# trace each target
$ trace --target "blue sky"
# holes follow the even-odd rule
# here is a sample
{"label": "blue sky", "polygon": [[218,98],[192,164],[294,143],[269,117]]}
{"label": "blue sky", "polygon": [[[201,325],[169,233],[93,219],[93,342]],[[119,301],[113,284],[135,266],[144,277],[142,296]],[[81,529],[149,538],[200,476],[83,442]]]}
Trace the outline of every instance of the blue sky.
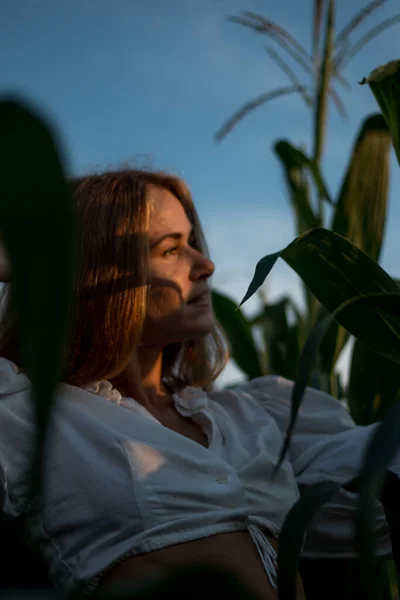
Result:
{"label": "blue sky", "polygon": [[[0,54],[3,58],[0,73],[0,92],[22,94],[49,115],[63,139],[70,173],[77,173],[139,163],[175,172],[186,180],[192,191],[217,266],[213,285],[238,300],[243,296],[259,258],[282,248],[294,238],[295,232],[279,165],[271,149],[273,141],[283,137],[310,148],[310,118],[299,97],[291,96],[272,101],[243,120],[220,145],[213,143],[213,135],[227,118],[244,102],[276,86],[287,85],[285,76],[263,50],[269,40],[225,19],[225,15],[238,15],[241,10],[254,11],[282,24],[309,49],[311,45],[311,0],[128,0],[1,0],[2,18],[0,24]],[[344,123],[331,106],[324,167],[327,180],[334,194],[340,182],[357,129],[363,117],[377,109],[369,88],[356,83],[374,68],[399,56],[400,23],[377,37],[351,61],[345,72],[353,90],[341,93],[350,118]],[[400,218],[398,193],[400,178],[393,156],[389,218],[381,265],[400,279],[400,239],[397,231]],[[267,291],[271,300],[290,292],[301,302],[301,292],[297,276],[283,262],[275,267],[267,283]],[[371,26],[396,13],[398,0],[391,0],[364,23],[353,37],[354,42]],[[339,28],[364,4],[366,0],[338,0],[337,20]],[[239,372],[230,367],[224,378],[238,378]],[[253,299],[245,310],[253,311],[258,302]],[[341,370],[346,368],[347,355],[341,360]]]}

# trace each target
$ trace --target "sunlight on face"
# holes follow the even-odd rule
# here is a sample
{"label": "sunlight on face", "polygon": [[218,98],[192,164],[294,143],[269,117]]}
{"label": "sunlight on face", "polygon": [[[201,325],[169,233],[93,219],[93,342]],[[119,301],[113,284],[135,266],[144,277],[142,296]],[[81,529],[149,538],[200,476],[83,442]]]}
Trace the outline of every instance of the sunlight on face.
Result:
{"label": "sunlight on face", "polygon": [[151,290],[142,339],[144,344],[166,344],[186,341],[203,336],[210,332],[214,325],[214,321],[207,281],[214,271],[214,264],[195,248],[195,239],[191,223],[182,204],[172,193],[162,187],[150,186],[149,193],[152,207],[149,230]]}

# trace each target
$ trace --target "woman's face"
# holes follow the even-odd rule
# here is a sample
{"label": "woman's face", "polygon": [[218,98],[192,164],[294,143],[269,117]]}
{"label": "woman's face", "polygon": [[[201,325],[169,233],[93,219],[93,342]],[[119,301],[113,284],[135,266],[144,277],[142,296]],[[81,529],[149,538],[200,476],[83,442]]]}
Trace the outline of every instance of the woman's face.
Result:
{"label": "woman's face", "polygon": [[182,204],[172,193],[161,187],[150,186],[148,191],[152,207],[149,229],[151,289],[142,338],[142,345],[159,345],[164,346],[170,343],[189,341],[203,336],[210,332],[214,326],[214,319],[207,282],[214,270],[214,264],[193,247],[195,242],[192,226]]}

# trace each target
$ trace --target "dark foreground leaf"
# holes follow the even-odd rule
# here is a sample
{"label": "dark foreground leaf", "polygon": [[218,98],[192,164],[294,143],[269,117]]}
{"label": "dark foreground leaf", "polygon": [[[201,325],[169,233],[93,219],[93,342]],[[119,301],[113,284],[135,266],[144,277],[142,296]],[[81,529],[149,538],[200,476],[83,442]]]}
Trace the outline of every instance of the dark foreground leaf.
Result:
{"label": "dark foreground leaf", "polygon": [[38,429],[37,451],[32,474],[33,480],[39,483],[41,457],[44,446],[45,429],[48,421],[53,393],[62,371],[62,353],[66,340],[72,296],[75,255],[75,217],[55,136],[44,119],[23,103],[11,101],[2,101],[0,108],[0,231],[11,261],[12,301],[16,315],[21,347],[21,360],[27,375],[32,382]]}
{"label": "dark foreground leaf", "polygon": [[281,529],[279,538],[278,555],[278,594],[279,600],[295,600],[296,596],[296,583],[298,564],[307,529],[312,519],[319,508],[331,499],[341,486],[337,483],[327,481],[307,488],[301,498],[291,509],[288,513]]}
{"label": "dark foreground leaf", "polygon": [[374,504],[375,498],[380,496],[388,468],[400,448],[400,403],[398,401],[390,407],[383,420],[375,430],[366,449],[365,455],[359,478],[359,486],[358,509],[355,522],[356,546],[361,560],[362,570],[365,575],[367,589],[373,584],[369,577],[374,554],[374,539],[372,531],[374,516]]}

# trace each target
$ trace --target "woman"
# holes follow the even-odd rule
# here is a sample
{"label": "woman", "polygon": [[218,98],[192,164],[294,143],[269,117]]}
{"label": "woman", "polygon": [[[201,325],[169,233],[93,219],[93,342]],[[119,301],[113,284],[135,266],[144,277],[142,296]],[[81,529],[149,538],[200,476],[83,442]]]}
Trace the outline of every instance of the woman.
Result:
{"label": "woman", "polygon": [[[66,593],[79,589],[90,592],[125,579],[136,581],[183,564],[206,562],[225,566],[235,573],[259,599],[276,599],[276,553],[280,528],[289,509],[299,498],[298,488],[328,479],[344,483],[356,475],[371,428],[356,427],[340,403],[323,393],[307,389],[290,450],[274,481],[269,480],[279,453],[289,417],[292,383],[276,376],[263,377],[230,390],[216,390],[211,386],[227,361],[226,343],[213,317],[208,284],[215,267],[207,255],[201,228],[186,184],[171,175],[131,170],[84,177],[73,182],[80,227],[81,263],[76,287],[78,294],[71,348],[66,355],[66,382],[59,387],[53,412],[45,467],[45,486],[42,496],[27,504],[27,471],[34,427],[29,397],[30,383],[23,372],[11,312],[6,304],[0,344],[0,464],[3,475],[3,518],[8,519],[24,514],[31,543],[40,546],[55,586]],[[352,556],[352,520],[356,497],[343,490],[315,519],[303,552],[309,556]],[[378,555],[390,554],[390,540],[383,512],[377,503],[375,530]]]}

